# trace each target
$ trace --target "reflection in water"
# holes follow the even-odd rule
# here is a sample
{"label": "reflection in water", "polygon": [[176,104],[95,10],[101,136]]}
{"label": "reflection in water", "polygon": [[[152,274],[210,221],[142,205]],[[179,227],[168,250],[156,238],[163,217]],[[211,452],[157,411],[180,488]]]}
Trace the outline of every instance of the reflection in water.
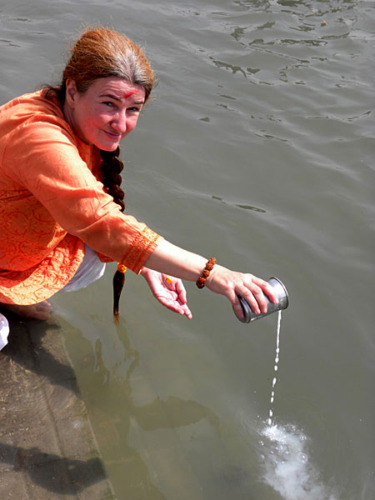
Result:
{"label": "reflection in water", "polygon": [[[266,213],[266,210],[256,207],[246,204],[234,204],[234,207],[235,206],[242,209],[250,210],[261,213]],[[216,196],[212,196],[212,199],[219,201],[224,204],[227,205],[233,205],[232,203],[227,202],[221,197]]]}
{"label": "reflection in water", "polygon": [[[246,72],[239,66],[234,65],[224,62],[216,60],[213,60],[214,63],[216,67],[226,69],[230,71],[234,74],[238,73],[239,71],[246,79]],[[213,59],[211,56],[210,59]]]}
{"label": "reflection in water", "polygon": [[[229,35],[241,46],[240,61],[255,58],[259,61],[259,55],[262,54],[262,74],[267,76],[261,80],[252,79],[252,69],[232,63],[238,58],[237,53],[230,59],[223,61],[211,56],[210,58],[216,67],[231,71],[235,76],[238,72],[246,78],[250,77],[251,83],[273,85],[278,84],[274,76],[278,73],[274,61],[282,62],[286,60],[290,61],[297,57],[301,49],[305,49],[304,54],[313,55],[303,61],[314,68],[315,50],[320,51],[326,47],[328,52],[332,41],[353,37],[353,28],[357,19],[357,13],[354,8],[358,3],[354,0],[348,0],[344,2],[335,2],[325,1],[319,2],[319,8],[313,8],[311,2],[296,0],[244,0],[234,2],[243,9],[250,10],[255,17],[257,12],[262,21],[266,15],[269,20],[259,25],[255,21],[247,25],[243,23],[240,25],[228,23]],[[291,65],[285,69],[279,69],[279,78],[281,82],[299,83],[305,80],[294,80],[295,67]],[[279,24],[274,20],[277,16],[287,20],[287,29],[281,29]],[[266,70],[269,64],[273,68],[271,72]],[[339,13],[345,14],[345,18],[336,16]]]}
{"label": "reflection in water", "polygon": [[[220,435],[220,419],[207,407],[192,400],[185,400],[175,396],[164,398],[156,397],[150,402],[143,405],[134,404],[131,381],[136,372],[140,362],[140,353],[131,347],[128,332],[122,323],[116,326],[118,337],[114,340],[116,352],[122,350],[123,362],[118,361],[109,369],[104,362],[103,343],[99,337],[95,341],[91,359],[87,357],[88,344],[84,342],[86,352],[80,363],[80,374],[78,374],[81,389],[85,396],[103,458],[110,477],[121,477],[122,490],[120,498],[143,499],[164,499],[165,497],[155,484],[142,455],[148,455],[155,452],[155,461],[159,450],[149,450],[143,433],[163,429],[173,429],[194,424],[204,419],[208,421],[217,434]],[[133,447],[129,442],[133,435],[138,435],[139,445]],[[126,365],[125,378],[121,373]],[[168,451],[168,442],[162,446]]]}

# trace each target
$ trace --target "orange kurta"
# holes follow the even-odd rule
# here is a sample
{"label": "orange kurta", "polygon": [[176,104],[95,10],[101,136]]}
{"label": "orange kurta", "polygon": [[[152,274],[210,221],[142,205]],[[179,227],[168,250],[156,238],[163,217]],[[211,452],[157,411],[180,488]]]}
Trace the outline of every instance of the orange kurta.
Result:
{"label": "orange kurta", "polygon": [[40,302],[51,296],[65,286],[73,276],[83,259],[85,243],[109,260],[122,261],[130,269],[137,273],[163,238],[131,216],[122,214],[118,206],[104,190],[100,178],[100,156],[97,148],[83,143],[73,132],[64,117],[58,102],[52,102],[42,97],[41,91],[16,98],[0,108],[0,302],[24,305]]}

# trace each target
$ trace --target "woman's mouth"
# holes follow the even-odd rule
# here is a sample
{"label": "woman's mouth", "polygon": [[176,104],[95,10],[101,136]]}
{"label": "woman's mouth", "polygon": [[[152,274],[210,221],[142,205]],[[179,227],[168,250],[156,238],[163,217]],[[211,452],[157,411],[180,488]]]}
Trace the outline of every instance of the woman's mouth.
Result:
{"label": "woman's mouth", "polygon": [[108,138],[111,138],[113,140],[120,141],[122,136],[121,134],[112,133],[107,131],[104,132],[110,137]]}

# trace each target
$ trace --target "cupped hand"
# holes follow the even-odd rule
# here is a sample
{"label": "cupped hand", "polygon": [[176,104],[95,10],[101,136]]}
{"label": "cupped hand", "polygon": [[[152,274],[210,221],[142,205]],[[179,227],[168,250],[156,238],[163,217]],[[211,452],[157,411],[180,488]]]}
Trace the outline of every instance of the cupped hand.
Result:
{"label": "cupped hand", "polygon": [[181,315],[185,315],[188,319],[192,319],[192,314],[187,304],[186,290],[181,280],[153,270],[148,269],[142,272],[142,274],[145,278],[154,296],[162,305],[175,312]]}
{"label": "cupped hand", "polygon": [[238,296],[243,297],[249,304],[255,314],[267,313],[267,303],[265,295],[268,297],[269,301],[275,304],[279,302],[271,286],[266,281],[251,274],[232,271],[216,264],[206,283],[207,288],[214,292],[226,296],[230,301],[238,317],[244,318],[244,314]]}

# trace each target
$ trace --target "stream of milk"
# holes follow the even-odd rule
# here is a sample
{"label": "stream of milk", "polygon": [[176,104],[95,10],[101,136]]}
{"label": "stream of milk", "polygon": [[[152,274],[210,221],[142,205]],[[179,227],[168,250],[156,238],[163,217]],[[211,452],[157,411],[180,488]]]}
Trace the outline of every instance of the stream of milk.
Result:
{"label": "stream of milk", "polygon": [[268,484],[286,500],[340,500],[332,488],[328,487],[321,481],[319,472],[312,462],[308,449],[309,439],[296,425],[284,425],[276,424],[274,412],[275,394],[280,357],[280,344],[281,312],[279,310],[277,324],[276,347],[276,353],[274,367],[274,375],[272,383],[269,415],[261,432],[261,437],[263,476],[264,481]]}

